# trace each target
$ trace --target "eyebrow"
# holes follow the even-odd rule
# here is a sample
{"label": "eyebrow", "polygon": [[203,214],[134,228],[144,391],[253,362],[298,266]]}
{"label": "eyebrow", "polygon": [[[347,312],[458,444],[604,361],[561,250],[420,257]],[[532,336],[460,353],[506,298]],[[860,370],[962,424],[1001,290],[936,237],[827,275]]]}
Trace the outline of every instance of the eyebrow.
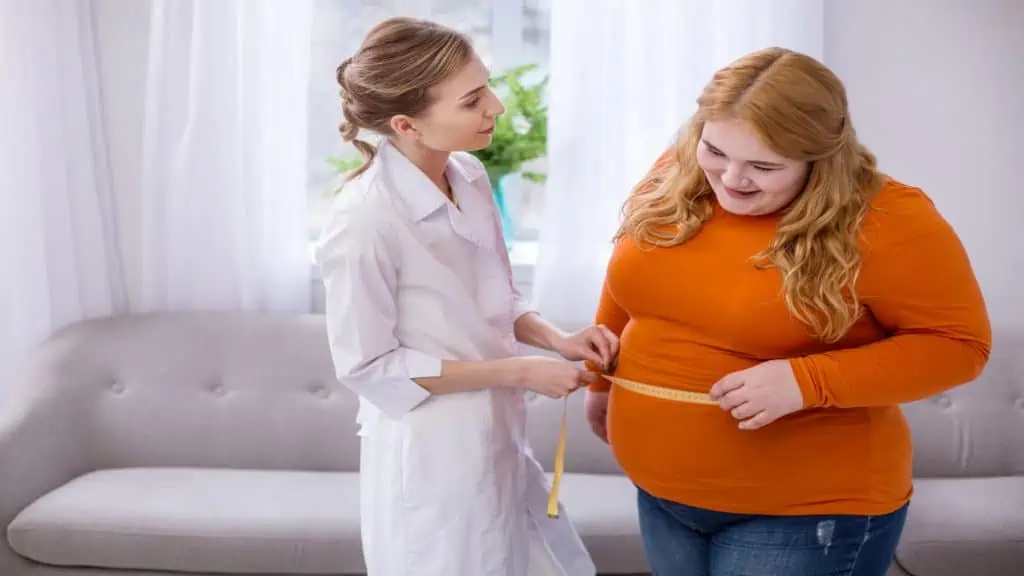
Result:
{"label": "eyebrow", "polygon": [[[761,166],[775,168],[782,168],[786,166],[781,163],[777,162],[753,160],[748,160],[749,163]],[[714,145],[705,138],[701,138],[702,142],[710,149],[723,155],[725,155],[723,151]]]}
{"label": "eyebrow", "polygon": [[484,84],[473,89],[469,91],[459,98],[460,102],[461,101],[465,100],[485,89],[488,85]]}

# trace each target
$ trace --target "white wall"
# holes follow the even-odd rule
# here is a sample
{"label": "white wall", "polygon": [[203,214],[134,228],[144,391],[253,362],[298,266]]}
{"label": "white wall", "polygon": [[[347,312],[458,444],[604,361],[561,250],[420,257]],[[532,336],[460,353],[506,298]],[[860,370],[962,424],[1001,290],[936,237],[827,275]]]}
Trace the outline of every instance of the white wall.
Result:
{"label": "white wall", "polygon": [[924,188],[961,236],[974,265],[988,303],[995,330],[1024,334],[1024,229],[1020,223],[1024,216],[1024,67],[1024,0],[858,0],[826,2],[825,61],[846,82],[855,127],[861,139],[876,152],[882,169],[904,182]]}

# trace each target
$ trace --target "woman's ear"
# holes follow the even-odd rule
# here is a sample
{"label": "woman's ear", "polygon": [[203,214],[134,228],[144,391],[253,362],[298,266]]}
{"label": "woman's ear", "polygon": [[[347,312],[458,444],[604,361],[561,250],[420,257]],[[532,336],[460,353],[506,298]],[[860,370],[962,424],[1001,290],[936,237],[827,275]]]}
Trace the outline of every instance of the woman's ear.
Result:
{"label": "woman's ear", "polygon": [[404,115],[396,115],[391,118],[390,123],[391,129],[396,135],[403,136],[414,139],[419,139],[420,134],[411,117]]}

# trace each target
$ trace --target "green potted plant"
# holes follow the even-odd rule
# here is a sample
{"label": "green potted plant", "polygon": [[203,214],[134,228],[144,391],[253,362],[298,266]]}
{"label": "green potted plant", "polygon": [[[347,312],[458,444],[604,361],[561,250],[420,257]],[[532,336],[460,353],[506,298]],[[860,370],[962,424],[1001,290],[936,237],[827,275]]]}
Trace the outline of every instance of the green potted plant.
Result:
{"label": "green potted plant", "polygon": [[[534,63],[514,68],[491,78],[490,84],[507,110],[496,121],[491,143],[487,148],[470,152],[484,163],[502,221],[506,244],[510,246],[516,232],[514,224],[509,216],[506,199],[505,180],[510,175],[519,174],[526,180],[540,183],[545,181],[546,175],[523,169],[524,164],[547,155],[547,107],[544,101],[544,93],[548,80],[547,75],[533,83],[526,83],[523,78],[538,67]],[[356,168],[363,162],[360,157],[328,158],[337,173],[345,173]]]}
{"label": "green potted plant", "polygon": [[536,69],[536,65],[528,64],[507,71],[491,79],[491,85],[506,108],[505,113],[497,119],[491,143],[487,148],[471,152],[483,163],[487,171],[502,221],[506,244],[510,247],[516,231],[507,207],[505,181],[508,176],[519,173],[525,180],[541,183],[545,181],[546,175],[535,172],[523,170],[524,164],[547,155],[547,130],[548,110],[543,96],[548,82],[547,75],[532,84],[524,83],[524,77]]}

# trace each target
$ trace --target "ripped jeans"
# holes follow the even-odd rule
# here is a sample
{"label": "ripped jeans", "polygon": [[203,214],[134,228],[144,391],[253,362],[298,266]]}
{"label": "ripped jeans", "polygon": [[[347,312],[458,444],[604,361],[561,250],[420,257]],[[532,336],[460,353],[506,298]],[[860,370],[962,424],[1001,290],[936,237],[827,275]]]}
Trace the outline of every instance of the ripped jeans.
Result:
{"label": "ripped jeans", "polygon": [[884,576],[889,568],[906,519],[907,505],[890,514],[875,516],[764,516],[733,514],[696,508],[657,498],[638,488],[638,504],[641,534],[646,555],[655,576]]}

